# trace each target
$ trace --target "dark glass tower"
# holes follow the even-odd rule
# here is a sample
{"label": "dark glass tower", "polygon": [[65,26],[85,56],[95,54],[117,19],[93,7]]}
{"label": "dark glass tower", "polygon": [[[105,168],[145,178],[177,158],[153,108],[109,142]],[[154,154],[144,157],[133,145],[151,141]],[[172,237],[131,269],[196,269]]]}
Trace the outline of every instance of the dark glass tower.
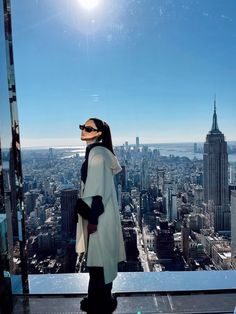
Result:
{"label": "dark glass tower", "polygon": [[75,235],[74,211],[74,207],[78,197],[78,190],[70,188],[61,191],[61,205],[62,225],[62,233],[67,236],[72,237]]}
{"label": "dark glass tower", "polygon": [[228,195],[228,164],[227,143],[225,139],[224,135],[219,129],[217,121],[216,106],[216,101],[214,101],[214,108],[212,128],[209,132],[206,137],[206,141],[204,144],[204,153],[203,157],[204,167],[204,202],[212,205],[213,214],[214,220],[214,228],[215,232],[226,230],[230,230],[230,217]]}

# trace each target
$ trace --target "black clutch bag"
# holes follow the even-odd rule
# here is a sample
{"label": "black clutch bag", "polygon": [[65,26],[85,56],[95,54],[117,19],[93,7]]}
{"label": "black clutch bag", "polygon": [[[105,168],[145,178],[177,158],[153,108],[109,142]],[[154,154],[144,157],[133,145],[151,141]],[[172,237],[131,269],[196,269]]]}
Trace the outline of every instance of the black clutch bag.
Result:
{"label": "black clutch bag", "polygon": [[80,198],[78,198],[75,205],[75,219],[77,223],[78,219],[78,214],[80,214],[84,219],[88,220],[91,212],[91,208]]}

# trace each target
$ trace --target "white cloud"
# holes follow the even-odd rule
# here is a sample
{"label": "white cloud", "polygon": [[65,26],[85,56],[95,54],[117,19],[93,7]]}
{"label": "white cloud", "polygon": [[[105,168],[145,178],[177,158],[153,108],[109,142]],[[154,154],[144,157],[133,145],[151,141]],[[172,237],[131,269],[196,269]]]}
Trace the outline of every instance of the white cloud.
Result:
{"label": "white cloud", "polygon": [[225,19],[231,22],[232,22],[232,19],[229,17],[222,14],[220,17],[223,19]]}
{"label": "white cloud", "polygon": [[89,96],[93,97],[92,98],[92,101],[96,103],[99,102],[100,98],[100,95],[98,94],[93,94]]}

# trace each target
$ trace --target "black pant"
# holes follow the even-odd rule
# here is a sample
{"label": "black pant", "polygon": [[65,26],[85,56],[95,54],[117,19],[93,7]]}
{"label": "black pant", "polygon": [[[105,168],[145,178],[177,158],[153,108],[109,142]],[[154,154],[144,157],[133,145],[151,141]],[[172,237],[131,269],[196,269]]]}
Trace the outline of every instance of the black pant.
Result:
{"label": "black pant", "polygon": [[105,284],[104,277],[104,272],[103,267],[88,267],[90,279],[89,277],[88,296],[89,301],[96,303],[104,303],[108,302],[111,298],[112,282],[107,284]]}

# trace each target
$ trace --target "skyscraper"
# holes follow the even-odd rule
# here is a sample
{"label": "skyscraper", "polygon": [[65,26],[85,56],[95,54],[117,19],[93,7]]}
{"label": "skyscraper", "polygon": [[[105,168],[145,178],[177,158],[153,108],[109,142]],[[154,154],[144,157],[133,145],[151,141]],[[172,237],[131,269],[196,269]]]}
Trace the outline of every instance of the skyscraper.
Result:
{"label": "skyscraper", "polygon": [[226,230],[230,230],[230,217],[228,195],[228,164],[227,143],[225,139],[224,135],[219,129],[217,121],[216,106],[216,102],[214,99],[214,108],[212,128],[208,133],[206,137],[206,141],[204,144],[204,153],[203,157],[204,169],[204,176],[203,180],[204,192],[204,202],[209,204],[209,202],[213,203],[214,228],[215,232]]}
{"label": "skyscraper", "polygon": [[139,141],[139,137],[137,135],[136,140],[136,151],[140,150],[139,149],[139,145],[140,145]]}
{"label": "skyscraper", "polygon": [[61,205],[62,225],[62,231],[65,235],[70,236],[74,236],[75,232],[74,213],[74,207],[78,197],[78,190],[70,188],[61,191]]}
{"label": "skyscraper", "polygon": [[143,158],[141,165],[141,190],[147,190],[149,185],[149,181],[148,168],[148,162],[146,158]]}
{"label": "skyscraper", "polygon": [[157,185],[159,190],[161,194],[163,194],[165,189],[165,170],[163,169],[157,168]]}
{"label": "skyscraper", "polygon": [[235,270],[236,268],[236,191],[232,191],[231,198],[231,255],[232,265]]}
{"label": "skyscraper", "polygon": [[229,171],[230,179],[230,183],[234,184],[235,182],[236,184],[236,163],[234,162],[235,163],[231,163],[230,166],[230,173]]}
{"label": "skyscraper", "polygon": [[167,211],[168,220],[169,222],[173,221],[177,219],[177,197],[175,193],[174,195],[172,190],[168,190],[168,193],[170,193],[168,201],[169,201],[168,212]]}
{"label": "skyscraper", "polygon": [[190,230],[189,228],[187,219],[185,218],[181,227],[181,244],[182,248],[183,256],[186,262],[188,262],[189,256],[189,240]]}
{"label": "skyscraper", "polygon": [[124,165],[121,166],[122,170],[121,172],[117,174],[116,179],[117,184],[120,184],[121,186],[121,191],[124,192],[126,191],[127,187],[127,167]]}

